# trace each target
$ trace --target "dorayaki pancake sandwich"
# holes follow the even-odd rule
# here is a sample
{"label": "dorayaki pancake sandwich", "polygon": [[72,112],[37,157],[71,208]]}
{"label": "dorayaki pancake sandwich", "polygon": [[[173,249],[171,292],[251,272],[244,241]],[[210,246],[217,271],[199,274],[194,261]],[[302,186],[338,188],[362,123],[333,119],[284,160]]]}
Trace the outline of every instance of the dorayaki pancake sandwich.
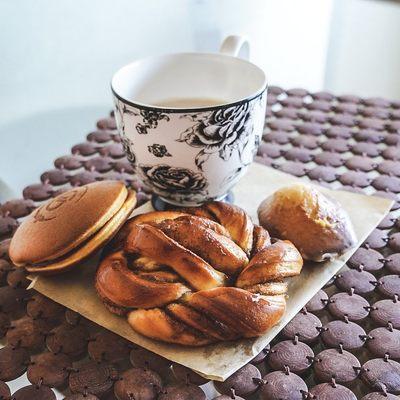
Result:
{"label": "dorayaki pancake sandwich", "polygon": [[119,229],[130,215],[136,204],[136,195],[134,191],[128,190],[122,182],[116,181],[101,181],[71,189],[46,202],[30,214],[22,223],[17,230],[12,239],[9,252],[12,262],[17,266],[25,267],[30,272],[45,274],[54,274],[65,271],[87,258],[107,243]]}

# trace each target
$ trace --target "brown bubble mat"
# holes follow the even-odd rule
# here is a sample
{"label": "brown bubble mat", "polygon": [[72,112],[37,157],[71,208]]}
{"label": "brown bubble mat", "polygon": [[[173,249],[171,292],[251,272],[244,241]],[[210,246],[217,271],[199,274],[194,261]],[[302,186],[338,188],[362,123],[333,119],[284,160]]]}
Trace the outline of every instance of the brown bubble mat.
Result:
{"label": "brown bubble mat", "polygon": [[[216,391],[233,399],[336,399],[391,400],[400,392],[400,102],[377,98],[365,99],[354,96],[335,96],[327,92],[311,93],[303,89],[286,90],[270,86],[265,130],[256,161],[299,177],[305,177],[325,186],[386,197],[395,201],[391,211],[351,258],[344,269],[322,289],[263,352],[223,383],[215,383]],[[151,193],[142,187],[125,157],[112,114],[97,122],[96,130],[88,134],[85,141],[74,146],[69,154],[55,159],[54,167],[41,175],[40,182],[27,186],[23,192],[23,198],[12,200],[0,205],[0,335],[6,344],[0,351],[0,399],[7,399],[10,393],[7,383],[26,373],[31,384],[13,394],[13,399],[55,399],[54,387],[65,393],[67,399],[97,400],[180,399],[206,399],[200,386],[209,383],[189,370],[133,345],[37,293],[25,290],[29,283],[23,271],[15,268],[8,259],[9,241],[20,221],[44,201],[71,187],[105,179],[121,180],[138,191],[139,206],[150,199]]]}

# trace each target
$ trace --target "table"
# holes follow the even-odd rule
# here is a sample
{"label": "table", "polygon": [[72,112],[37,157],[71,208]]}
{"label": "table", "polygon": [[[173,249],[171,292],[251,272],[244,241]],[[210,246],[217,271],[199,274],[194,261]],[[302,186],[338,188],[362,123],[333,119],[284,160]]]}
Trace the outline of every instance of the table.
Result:
{"label": "table", "polygon": [[[303,178],[312,180],[329,187],[382,196],[395,200],[392,210],[349,261],[347,266],[315,296],[281,333],[251,364],[261,371],[262,380],[256,380],[257,393],[241,396],[251,400],[265,391],[271,396],[275,383],[280,390],[293,385],[292,398],[321,398],[327,394],[339,399],[383,399],[389,397],[372,397],[368,393],[400,393],[400,303],[398,299],[400,288],[400,102],[378,98],[364,99],[354,96],[335,96],[328,92],[311,93],[303,89],[284,90],[277,86],[269,88],[268,107],[263,138],[255,161]],[[200,378],[174,367],[175,375],[171,372],[170,363],[119,338],[38,294],[26,290],[28,283],[23,272],[14,268],[8,260],[7,251],[9,240],[22,218],[44,201],[71,187],[103,179],[118,179],[138,190],[139,206],[152,196],[139,182],[124,155],[112,114],[97,121],[96,128],[82,142],[72,147],[70,154],[56,158],[53,168],[41,174],[40,181],[23,189],[23,198],[7,202],[0,206],[0,334],[8,344],[0,351],[0,381],[11,381],[28,371],[28,380],[35,385],[22,388],[15,394],[17,399],[54,399],[53,387],[86,395],[69,398],[96,399],[89,394],[113,400],[113,389],[122,375],[127,382],[131,366],[153,369],[163,378],[164,384],[177,381],[196,385],[204,383]],[[218,389],[230,393],[230,386],[253,378],[252,367],[245,367]],[[0,383],[0,396],[7,391],[6,383]],[[208,393],[212,393],[209,383],[205,386]]]}

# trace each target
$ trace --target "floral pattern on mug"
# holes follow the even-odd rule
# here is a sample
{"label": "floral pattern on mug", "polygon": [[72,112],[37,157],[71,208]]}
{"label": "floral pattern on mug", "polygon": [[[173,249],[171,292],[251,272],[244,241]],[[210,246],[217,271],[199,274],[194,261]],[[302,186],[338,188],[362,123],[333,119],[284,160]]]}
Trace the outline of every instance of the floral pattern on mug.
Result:
{"label": "floral pattern on mug", "polygon": [[136,161],[137,159],[135,154],[133,150],[133,142],[125,135],[120,135],[121,137],[121,142],[126,155],[127,159],[132,165],[135,169],[136,165]]}
{"label": "floral pattern on mug", "polygon": [[143,119],[143,124],[139,123],[136,124],[136,129],[139,134],[148,134],[148,129],[156,129],[160,120],[164,120],[169,121],[170,119],[168,115],[159,111],[149,110],[141,110],[140,113]]}
{"label": "floral pattern on mug", "polygon": [[115,117],[118,128],[120,133],[121,143],[125,152],[128,161],[132,164],[133,168],[136,168],[136,163],[137,159],[133,149],[134,145],[132,140],[128,138],[125,129],[125,115],[132,115],[137,116],[138,114],[134,112],[130,109],[124,104],[122,102],[116,101],[115,104]]}
{"label": "floral pattern on mug", "polygon": [[[117,124],[125,151],[139,177],[150,190],[172,204],[192,206],[200,204],[212,199],[222,199],[244,174],[254,157],[262,135],[265,115],[266,90],[256,97],[233,104],[205,109],[155,109],[134,104],[128,104],[115,97]],[[137,127],[147,124],[146,133],[139,133]]]}
{"label": "floral pattern on mug", "polygon": [[252,133],[251,114],[251,107],[249,101],[242,104],[223,109],[218,109],[209,113],[194,115],[196,123],[181,134],[177,142],[186,142],[189,146],[201,148],[201,150],[197,155],[195,161],[197,167],[202,171],[203,165],[208,159],[211,154],[218,152],[219,156],[224,160],[229,160],[234,150],[238,150],[240,156],[248,137]]}
{"label": "floral pattern on mug", "polygon": [[191,198],[193,195],[200,194],[204,197],[207,193],[206,189],[207,185],[207,181],[202,173],[196,172],[186,168],[180,168],[174,167],[164,164],[159,164],[157,165],[139,165],[139,173],[144,183],[157,190],[158,194],[162,195],[164,194],[170,197],[176,195],[178,195],[180,199],[183,194],[185,198]]}
{"label": "floral pattern on mug", "polygon": [[115,100],[115,117],[118,129],[119,129],[121,135],[122,135],[126,136],[125,127],[125,115],[139,115],[133,111],[129,108],[123,103],[119,101]]}
{"label": "floral pattern on mug", "polygon": [[156,157],[162,158],[163,157],[170,157],[172,156],[168,151],[165,145],[154,143],[156,144],[150,145],[148,147],[148,151],[154,155]]}

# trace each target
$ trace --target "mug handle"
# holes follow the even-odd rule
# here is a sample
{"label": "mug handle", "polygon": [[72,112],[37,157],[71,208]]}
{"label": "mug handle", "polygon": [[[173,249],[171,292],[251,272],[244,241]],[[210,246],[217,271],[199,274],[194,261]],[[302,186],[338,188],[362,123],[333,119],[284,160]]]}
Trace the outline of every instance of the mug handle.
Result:
{"label": "mug handle", "polygon": [[231,56],[235,57],[239,57],[246,60],[249,60],[250,50],[250,46],[247,37],[236,35],[230,35],[225,38],[221,45],[220,49],[220,53]]}

